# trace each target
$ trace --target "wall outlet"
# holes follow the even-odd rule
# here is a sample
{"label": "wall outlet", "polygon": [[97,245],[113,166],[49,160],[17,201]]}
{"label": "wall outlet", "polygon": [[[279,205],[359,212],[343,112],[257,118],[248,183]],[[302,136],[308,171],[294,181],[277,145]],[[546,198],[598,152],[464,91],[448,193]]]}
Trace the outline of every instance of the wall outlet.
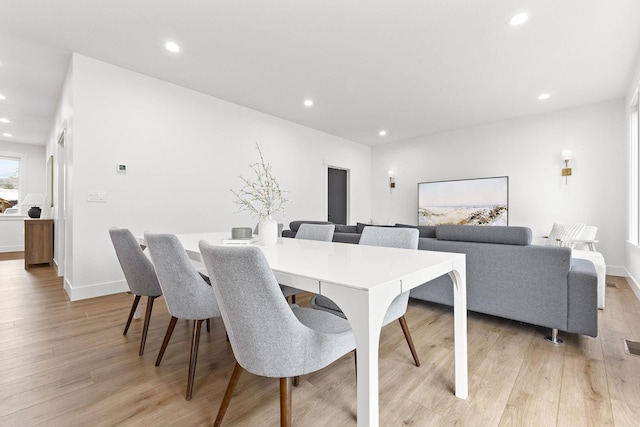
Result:
{"label": "wall outlet", "polygon": [[88,192],[87,201],[92,202],[100,202],[104,203],[106,200],[105,201],[106,192],[103,190],[89,190]]}

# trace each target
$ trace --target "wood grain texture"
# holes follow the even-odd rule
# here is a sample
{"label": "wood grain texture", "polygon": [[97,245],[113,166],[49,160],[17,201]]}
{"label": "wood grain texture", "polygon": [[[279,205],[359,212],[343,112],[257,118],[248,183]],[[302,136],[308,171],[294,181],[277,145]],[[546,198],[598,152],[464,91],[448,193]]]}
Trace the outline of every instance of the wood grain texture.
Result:
{"label": "wood grain texture", "polygon": [[[144,356],[138,356],[143,320],[134,320],[126,337],[121,334],[134,296],[125,293],[70,303],[53,268],[46,267],[24,270],[23,253],[0,254],[0,425],[14,426],[132,426],[149,425],[182,427],[212,425],[235,363],[221,319],[213,320],[210,332],[202,331],[192,401],[184,400],[185,377],[189,362],[191,323],[178,321],[160,367],[153,366],[170,318],[162,297],[155,301]],[[382,330],[380,348],[380,420],[382,426],[636,426],[640,417],[640,358],[624,354],[623,339],[640,339],[640,304],[623,277],[607,277],[620,287],[607,289],[606,309],[599,312],[599,336],[595,338],[560,333],[566,344],[557,347],[544,340],[548,329],[469,312],[469,400],[458,400],[453,394],[453,314],[450,308],[412,300],[406,316],[422,366],[416,368],[399,325],[395,322]],[[356,426],[356,396],[354,356],[350,353],[327,368],[301,378],[300,386],[292,389],[292,423],[299,426]],[[223,426],[277,426],[280,420],[279,381],[243,373],[233,394]],[[301,295],[297,303],[308,306],[309,295]]]}

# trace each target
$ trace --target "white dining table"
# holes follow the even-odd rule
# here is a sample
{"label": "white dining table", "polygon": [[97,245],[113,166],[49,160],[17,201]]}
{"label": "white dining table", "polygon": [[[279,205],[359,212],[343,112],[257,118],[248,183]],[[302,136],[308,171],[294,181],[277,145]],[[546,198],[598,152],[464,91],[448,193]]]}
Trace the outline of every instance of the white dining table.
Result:
{"label": "white dining table", "polygon": [[[454,300],[454,352],[455,394],[458,398],[467,399],[468,393],[467,338],[466,281],[466,263],[464,254],[392,248],[286,238],[280,238],[275,246],[261,246],[257,243],[251,243],[262,250],[273,271],[278,283],[310,292],[327,296],[337,303],[351,324],[354,333],[358,357],[357,370],[357,426],[379,426],[379,389],[378,356],[380,332],[385,314],[391,302],[400,294],[444,274],[449,274],[453,282]],[[227,231],[208,233],[177,234],[191,260],[202,262],[198,244],[201,239],[214,244],[224,245],[223,240],[231,238]]]}

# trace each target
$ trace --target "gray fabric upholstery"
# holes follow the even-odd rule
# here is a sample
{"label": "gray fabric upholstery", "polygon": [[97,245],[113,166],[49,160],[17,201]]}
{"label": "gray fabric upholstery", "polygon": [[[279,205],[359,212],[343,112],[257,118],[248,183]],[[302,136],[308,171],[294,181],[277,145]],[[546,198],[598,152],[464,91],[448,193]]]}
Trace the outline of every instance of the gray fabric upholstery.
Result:
{"label": "gray fabric upholstery", "polygon": [[307,224],[301,224],[296,234],[295,239],[301,239],[322,241],[326,241],[328,242],[332,241],[333,236],[335,228],[333,224]]}
{"label": "gray fabric upholstery", "polygon": [[532,240],[532,233],[530,228],[525,227],[503,226],[474,226],[444,225],[436,227],[436,239],[442,240],[470,242],[491,243],[526,246],[531,244]]}
{"label": "gray fabric upholstery", "polygon": [[336,224],[335,227],[335,232],[346,233],[356,233],[357,231],[357,226],[353,225],[344,225]]}
{"label": "gray fabric upholstery", "polygon": [[[300,225],[294,238],[298,239],[324,241],[331,241],[333,237],[335,226],[332,224],[316,224],[304,223]],[[284,285],[281,285],[281,289],[285,297],[288,297],[303,292],[303,291],[296,288]]]}
{"label": "gray fabric upholstery", "polygon": [[[532,245],[523,246],[498,243],[486,243],[429,239],[420,239],[419,249],[466,254],[467,290],[467,306],[469,310],[569,332],[597,336],[597,297],[593,301],[586,296],[597,291],[597,283],[592,286],[588,280],[573,278],[580,272],[597,277],[593,265],[576,264],[575,270],[570,271],[573,262],[570,248]],[[411,290],[411,297],[424,300],[453,306],[452,280],[446,275]],[[585,292],[579,297],[569,294],[579,287]]]}
{"label": "gray fabric upholstery", "polygon": [[289,226],[290,230],[296,233],[301,225],[304,224],[314,224],[323,225],[332,224],[331,222],[325,221],[315,221],[301,220],[297,220],[299,221],[294,221],[290,222]]}
{"label": "gray fabric upholstery", "polygon": [[[363,229],[359,242],[360,245],[378,246],[411,249],[417,249],[419,240],[419,230],[412,228],[394,228],[384,227],[368,226]],[[401,317],[406,313],[409,296],[409,292],[404,292],[395,298],[390,305],[385,315],[383,326]],[[345,316],[334,301],[322,295],[315,295],[311,301],[312,307],[321,310],[327,311],[344,318]]]}
{"label": "gray fabric upholstery", "polygon": [[[355,348],[355,340],[348,323],[327,313],[312,314],[299,307],[291,309],[283,298],[276,279],[260,249],[256,247],[235,247],[215,246],[201,240],[200,249],[215,293],[220,305],[222,316],[236,360],[244,369],[257,375],[279,378],[299,376],[321,369]],[[298,320],[296,314],[304,321]]]}
{"label": "gray fabric upholstery", "polygon": [[109,230],[110,236],[116,252],[117,257],[122,269],[131,292],[136,295],[143,296],[159,296],[163,294],[152,263],[143,252],[137,240],[129,230],[114,227]]}
{"label": "gray fabric upholstery", "polygon": [[597,275],[594,277],[595,268],[592,262],[584,259],[571,258],[571,271],[568,278],[568,321],[567,330],[577,333],[595,336],[594,331],[598,331],[597,316],[593,316],[588,310],[584,310],[584,307],[591,307],[597,304]]}
{"label": "gray fabric upholstery", "polygon": [[405,224],[401,224],[397,223],[394,227],[403,228],[415,228],[419,230],[420,236],[421,237],[431,238],[435,238],[436,236],[436,226],[417,226]]}
{"label": "gray fabric upholstery", "polygon": [[159,281],[169,313],[173,316],[180,319],[201,320],[220,316],[220,312],[215,295],[212,289],[194,268],[178,238],[172,234],[148,233],[144,234]]}

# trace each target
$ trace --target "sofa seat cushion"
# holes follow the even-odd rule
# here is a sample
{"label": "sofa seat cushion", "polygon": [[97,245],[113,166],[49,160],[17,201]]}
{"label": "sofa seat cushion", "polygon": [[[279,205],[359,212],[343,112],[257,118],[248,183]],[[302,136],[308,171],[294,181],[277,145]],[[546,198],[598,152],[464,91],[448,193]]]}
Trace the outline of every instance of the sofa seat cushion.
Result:
{"label": "sofa seat cushion", "polygon": [[502,244],[524,246],[530,245],[532,241],[532,232],[530,228],[526,227],[504,226],[475,226],[443,225],[436,228],[436,238],[440,240],[469,242]]}

